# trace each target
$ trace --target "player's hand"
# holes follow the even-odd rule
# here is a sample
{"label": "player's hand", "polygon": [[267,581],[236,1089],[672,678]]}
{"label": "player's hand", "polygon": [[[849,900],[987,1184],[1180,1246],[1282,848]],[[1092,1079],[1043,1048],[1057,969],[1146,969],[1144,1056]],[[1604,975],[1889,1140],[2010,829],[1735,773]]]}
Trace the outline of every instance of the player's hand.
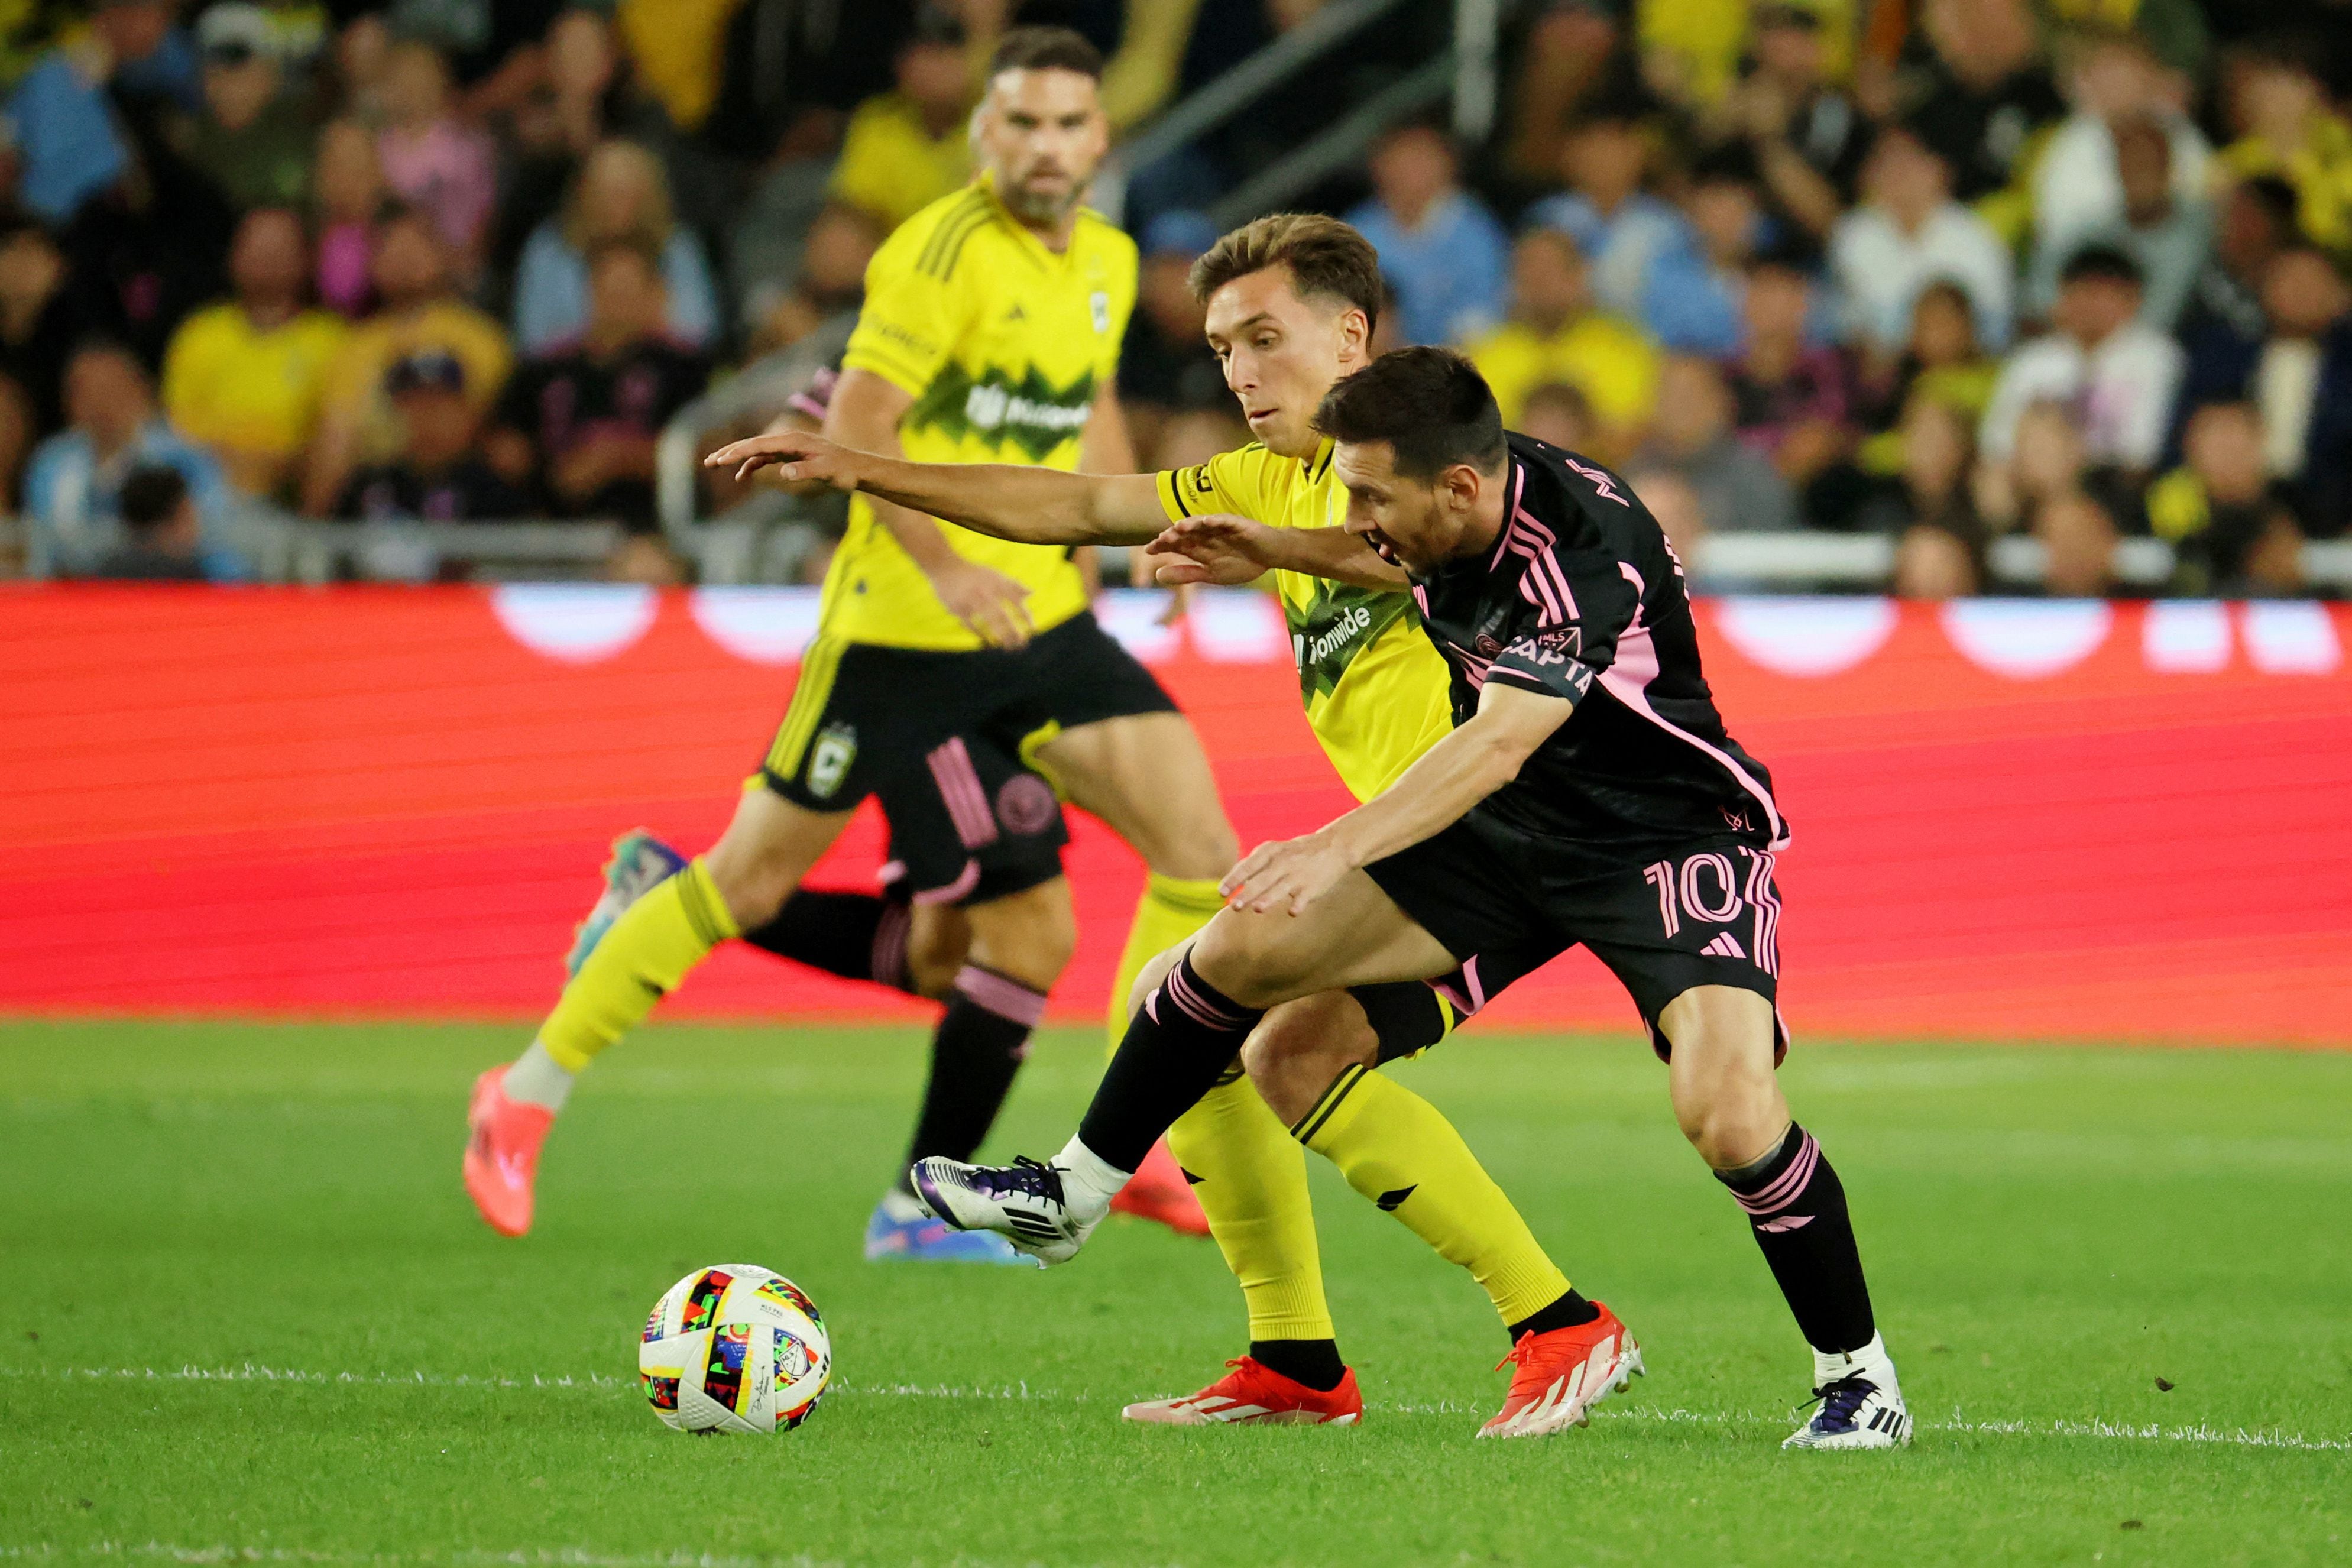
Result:
{"label": "player's hand", "polygon": [[1262,844],[1237,864],[1220,883],[1220,889],[1231,908],[1250,912],[1279,911],[1296,916],[1339,884],[1356,866],[1326,831],[1301,837]]}
{"label": "player's hand", "polygon": [[845,490],[856,490],[857,484],[854,452],[814,432],[782,428],[731,443],[710,453],[703,459],[705,468],[733,468],[739,483],[764,468],[774,468],[774,478],[790,485],[823,484]]}
{"label": "player's hand", "polygon": [[1016,579],[985,566],[958,557],[929,574],[931,585],[947,609],[991,646],[1016,649],[1025,645],[1035,629],[1024,605],[1030,590]]}
{"label": "player's hand", "polygon": [[1154,559],[1157,581],[1167,585],[1210,584],[1232,586],[1251,584],[1271,568],[1278,543],[1277,531],[1252,520],[1230,514],[1206,514],[1176,521],[1144,547],[1144,555]]}

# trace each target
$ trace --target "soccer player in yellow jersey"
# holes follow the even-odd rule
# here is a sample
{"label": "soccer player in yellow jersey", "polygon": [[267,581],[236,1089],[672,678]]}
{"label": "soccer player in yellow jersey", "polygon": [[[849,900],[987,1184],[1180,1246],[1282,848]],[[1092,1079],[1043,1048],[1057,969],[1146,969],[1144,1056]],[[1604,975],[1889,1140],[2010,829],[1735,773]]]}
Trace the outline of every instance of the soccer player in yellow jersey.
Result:
{"label": "soccer player in yellow jersey", "polygon": [[[821,620],[787,713],[722,837],[705,857],[644,868],[627,839],[610,875],[618,915],[584,931],[570,983],[528,1050],[477,1084],[464,1177],[486,1220],[509,1235],[529,1228],[538,1150],[578,1070],[637,1022],[719,942],[736,937],[835,970],[882,949],[956,950],[915,1143],[918,1152],[973,1152],[1003,1100],[1076,933],[1059,853],[1066,837],[1055,788],[1117,830],[1150,871],[1129,943],[1131,969],[1206,921],[1236,848],[1198,739],[1155,679],[1093,621],[1081,573],[1064,546],[1007,542],[860,497],[824,587]],[[1021,28],[1001,41],[972,129],[981,177],[901,226],[877,255],[826,424],[845,442],[920,456],[1118,471],[1133,466],[1112,384],[1138,273],[1133,242],[1078,203],[1108,146],[1093,47],[1066,29]],[[873,895],[795,892],[867,795],[880,797],[913,910]],[[868,1255],[1017,1261],[998,1237],[976,1243],[925,1215],[903,1184],[885,1195],[868,1228]]]}
{"label": "soccer player in yellow jersey", "polygon": [[[1309,721],[1343,781],[1361,799],[1379,794],[1451,729],[1446,671],[1391,579],[1352,585],[1324,580],[1361,552],[1338,530],[1347,502],[1311,416],[1333,384],[1366,363],[1381,288],[1373,247],[1350,226],[1328,217],[1288,215],[1261,219],[1228,235],[1196,264],[1192,282],[1208,306],[1207,332],[1257,441],[1191,469],[1104,478],[1051,474],[1003,466],[945,467],[896,461],[803,434],[760,437],[713,454],[713,466],[778,464],[787,481],[822,480],[1016,536],[1064,543],[1149,542],[1185,518],[1215,513],[1260,537],[1259,556],[1298,565],[1276,573]],[[1250,1183],[1205,1179],[1198,1191],[1249,1302],[1252,1345],[1231,1374],[1184,1398],[1129,1406],[1130,1419],[1168,1422],[1355,1420],[1361,1409],[1353,1377],[1339,1361],[1320,1289],[1300,1145],[1330,1157],[1355,1188],[1478,1279],[1511,1335],[1517,1371],[1494,1435],[1537,1436],[1576,1417],[1586,1402],[1566,1397],[1612,1322],[1573,1289],[1448,1121],[1423,1099],[1372,1068],[1430,1047],[1451,1027],[1452,1011],[1431,987],[1416,983],[1357,988],[1294,1001],[1269,1013],[1242,1052],[1246,1079],[1233,1073],[1170,1131],[1187,1170],[1212,1154],[1256,1173]],[[1248,581],[1260,568],[1203,546],[1201,556],[1161,568],[1167,581]],[[1276,1146],[1252,1141],[1253,1129],[1286,1123],[1292,1137]],[[1166,953],[1143,976],[1156,983],[1173,957]],[[1638,1369],[1637,1354],[1607,1364]]]}

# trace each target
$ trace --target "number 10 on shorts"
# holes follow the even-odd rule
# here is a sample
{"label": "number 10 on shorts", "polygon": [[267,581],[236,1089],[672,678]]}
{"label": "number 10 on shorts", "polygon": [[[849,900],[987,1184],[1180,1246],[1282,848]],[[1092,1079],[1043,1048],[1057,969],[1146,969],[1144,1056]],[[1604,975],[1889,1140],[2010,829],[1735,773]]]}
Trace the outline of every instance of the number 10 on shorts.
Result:
{"label": "number 10 on shorts", "polygon": [[1744,868],[1725,852],[1697,852],[1679,861],[1662,860],[1644,867],[1643,876],[1656,892],[1663,934],[1671,942],[1679,936],[1685,922],[1721,926],[1737,923],[1745,913],[1752,919],[1751,952],[1758,967],[1777,974],[1777,927],[1781,905],[1772,883],[1774,855],[1741,846],[1734,851],[1745,860]]}

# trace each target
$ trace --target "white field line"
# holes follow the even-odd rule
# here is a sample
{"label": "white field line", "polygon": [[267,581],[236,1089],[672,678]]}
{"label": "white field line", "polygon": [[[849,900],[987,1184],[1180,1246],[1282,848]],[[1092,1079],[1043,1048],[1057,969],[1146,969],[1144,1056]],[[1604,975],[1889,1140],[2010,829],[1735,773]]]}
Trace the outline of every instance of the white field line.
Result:
{"label": "white field line", "polygon": [[[298,1385],[589,1390],[610,1395],[636,1388],[634,1379],[599,1373],[545,1375],[324,1373],[248,1363],[235,1366],[0,1368],[0,1376],[29,1379],[289,1384]],[[1970,1436],[2085,1437],[2134,1442],[2178,1442],[2308,1452],[2352,1452],[2352,1438],[2314,1437],[2271,1429],[2072,1420],[1969,1419],[1958,1406],[1948,1420],[1917,1422],[1917,1431]],[[855,1397],[875,1396],[1060,1404],[1091,1404],[1089,1395],[1032,1387],[1022,1382],[1000,1386],[835,1384],[830,1392]],[[1651,1405],[1607,1405],[1592,1412],[1599,1421],[1723,1426],[1779,1424],[1790,1418],[1774,1413],[1704,1411]],[[1371,1405],[1369,1408],[1398,1414],[1481,1415],[1484,1408],[1448,1401],[1433,1404]],[[680,1559],[677,1568],[727,1568],[733,1563],[783,1562],[780,1559]],[[666,1559],[626,1559],[629,1563],[669,1563]],[[604,1560],[582,1559],[582,1568],[599,1568]],[[484,1563],[526,1561],[485,1557]]]}

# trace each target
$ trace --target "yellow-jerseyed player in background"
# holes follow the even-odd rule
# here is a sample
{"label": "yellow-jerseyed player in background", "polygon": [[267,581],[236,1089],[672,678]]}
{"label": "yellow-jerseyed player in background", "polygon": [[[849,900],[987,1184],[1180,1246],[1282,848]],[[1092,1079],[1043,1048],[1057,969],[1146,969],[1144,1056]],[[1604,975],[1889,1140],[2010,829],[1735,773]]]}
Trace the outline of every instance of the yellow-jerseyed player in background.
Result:
{"label": "yellow-jerseyed player in background", "polygon": [[[1130,940],[1130,967],[1195,930],[1217,909],[1216,881],[1236,852],[1200,743],[1159,684],[1092,619],[1085,584],[1066,548],[1004,542],[861,497],[825,584],[820,624],[786,714],[718,845],[686,864],[636,835],[624,842],[561,999],[521,1058],[477,1084],[464,1175],[484,1218],[509,1235],[529,1228],[538,1150],[577,1072],[649,1012],[718,942],[747,933],[760,945],[834,971],[947,993],[914,1148],[971,1153],[992,1122],[1076,934],[1059,854],[1066,835],[1055,787],[1104,820],[1142,856],[1150,874]],[[1001,43],[973,127],[981,178],[908,220],[878,251],[826,423],[845,441],[924,456],[1119,471],[1134,465],[1113,389],[1118,347],[1136,292],[1135,245],[1078,203],[1108,146],[1093,47],[1065,29],[1020,28]],[[797,889],[868,794],[881,798],[904,899]],[[884,1196],[868,1227],[868,1255],[1015,1261],[1010,1247],[956,1235],[923,1214],[902,1184]]]}
{"label": "yellow-jerseyed player in background", "polygon": [[[803,435],[761,437],[713,454],[712,464],[776,462],[788,481],[820,479],[1049,542],[1143,542],[1192,515],[1238,514],[1302,567],[1274,574],[1290,629],[1307,718],[1343,780],[1360,799],[1376,795],[1451,729],[1446,670],[1392,578],[1349,585],[1308,572],[1361,554],[1338,530],[1347,500],[1311,416],[1334,383],[1364,364],[1381,292],[1376,255],[1360,233],[1333,218],[1288,215],[1261,219],[1228,235],[1194,266],[1193,287],[1208,304],[1208,334],[1257,441],[1192,469],[1105,478],[1038,474],[1003,466],[943,467],[887,460]],[[1353,1419],[1361,1404],[1338,1357],[1316,1268],[1300,1144],[1330,1157],[1355,1188],[1478,1279],[1511,1335],[1517,1369],[1489,1436],[1539,1436],[1580,1415],[1593,1392],[1574,1387],[1590,1365],[1639,1367],[1621,1324],[1576,1293],[1448,1121],[1426,1101],[1372,1068],[1431,1046],[1451,1026],[1451,1011],[1431,987],[1416,983],[1359,988],[1297,1000],[1269,1013],[1244,1049],[1248,1078],[1220,1084],[1186,1119],[1213,1110],[1226,1147],[1257,1150],[1254,1210],[1212,1201],[1213,1182],[1201,1188],[1214,1230],[1250,1300],[1252,1355],[1198,1394],[1129,1408],[1131,1418],[1166,1421]],[[1204,559],[1161,570],[1165,580],[1242,581],[1221,561]],[[1293,1136],[1277,1149],[1251,1130],[1283,1123]],[[1189,1170],[1194,1159],[1181,1121],[1171,1135]]]}

